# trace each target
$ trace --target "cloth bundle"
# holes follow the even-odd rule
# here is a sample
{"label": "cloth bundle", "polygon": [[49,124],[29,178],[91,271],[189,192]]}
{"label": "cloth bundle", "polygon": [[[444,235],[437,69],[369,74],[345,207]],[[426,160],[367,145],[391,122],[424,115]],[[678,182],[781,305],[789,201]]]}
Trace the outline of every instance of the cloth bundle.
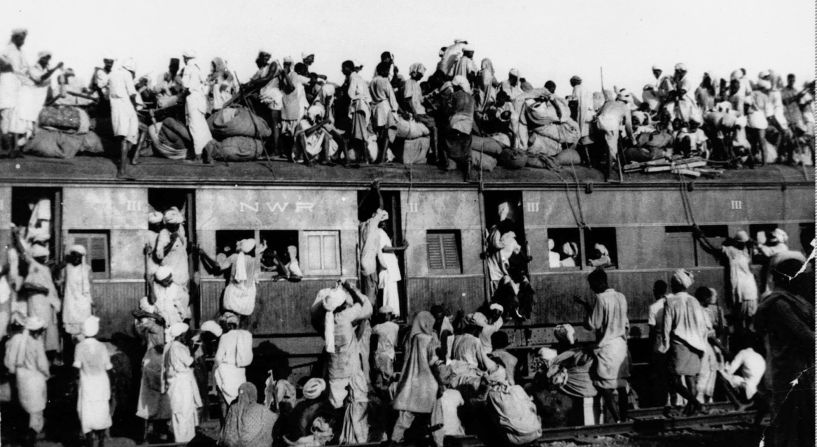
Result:
{"label": "cloth bundle", "polygon": [[268,124],[262,119],[245,108],[230,107],[218,111],[209,118],[208,122],[212,135],[215,139],[220,140],[230,137],[235,137],[240,136],[261,139],[270,137],[272,133]]}
{"label": "cloth bundle", "polygon": [[96,133],[88,131],[87,133],[70,133],[54,130],[44,128],[40,128],[22,149],[25,154],[48,158],[68,159],[73,158],[79,153],[85,153],[100,154],[104,152],[103,146],[99,137]]}
{"label": "cloth bundle", "polygon": [[403,164],[422,164],[426,163],[428,151],[430,147],[430,138],[427,136],[422,136],[417,138],[402,140],[402,154],[401,159]]}
{"label": "cloth bundle", "polygon": [[86,111],[78,107],[63,106],[59,107],[43,107],[38,118],[40,126],[68,132],[87,133],[90,129],[90,120]]}
{"label": "cloth bundle", "polygon": [[242,136],[228,137],[219,142],[213,141],[211,154],[214,160],[239,162],[240,161],[249,161],[257,159],[263,154],[264,146],[264,142],[258,139]]}
{"label": "cloth bundle", "polygon": [[189,150],[193,145],[192,138],[186,125],[173,117],[168,117],[162,121],[159,136],[160,147],[155,148],[160,154],[169,159],[185,159]]}
{"label": "cloth bundle", "polygon": [[493,156],[486,153],[481,153],[472,149],[470,156],[470,160],[472,165],[475,169],[481,169],[484,171],[492,171],[497,165],[497,159]]}
{"label": "cloth bundle", "polygon": [[527,155],[524,151],[507,148],[501,152],[499,159],[500,164],[504,167],[510,169],[520,169],[526,166],[528,159]]}
{"label": "cloth bundle", "polygon": [[429,129],[423,124],[412,119],[407,120],[398,115],[396,119],[397,121],[397,138],[401,138],[409,140],[429,135]]}
{"label": "cloth bundle", "polygon": [[492,415],[503,430],[505,436],[509,442],[515,445],[527,444],[542,436],[542,425],[531,397],[518,385],[510,386],[505,384],[492,385],[488,393],[487,399]]}

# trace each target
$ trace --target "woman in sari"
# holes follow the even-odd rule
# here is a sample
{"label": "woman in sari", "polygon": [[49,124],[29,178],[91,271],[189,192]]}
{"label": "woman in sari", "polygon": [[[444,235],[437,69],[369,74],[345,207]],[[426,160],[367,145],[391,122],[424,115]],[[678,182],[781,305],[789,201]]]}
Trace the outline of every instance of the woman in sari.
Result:
{"label": "woman in sari", "polygon": [[276,415],[263,405],[257,403],[257,389],[252,383],[246,382],[239,387],[237,398],[229,408],[219,442],[220,447],[271,447],[273,440],[273,427],[277,419]]}

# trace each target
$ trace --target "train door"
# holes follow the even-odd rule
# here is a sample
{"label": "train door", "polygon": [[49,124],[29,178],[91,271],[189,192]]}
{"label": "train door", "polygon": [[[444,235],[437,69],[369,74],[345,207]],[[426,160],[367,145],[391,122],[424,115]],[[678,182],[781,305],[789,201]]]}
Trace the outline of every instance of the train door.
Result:
{"label": "train door", "polygon": [[[523,272],[528,273],[527,262],[528,250],[525,236],[522,191],[487,191],[483,193],[484,213],[484,230],[489,234],[494,226],[498,226],[501,235],[511,231],[515,234],[517,243],[521,246],[520,252],[509,257],[509,265],[520,268]],[[490,281],[490,269],[486,266],[486,281]],[[488,288],[489,294],[492,294],[493,290]],[[489,246],[483,248],[490,251]]]}
{"label": "train door", "polygon": [[190,301],[193,311],[194,318],[199,322],[200,302],[200,284],[194,279],[199,275],[194,275],[199,269],[193,251],[188,249],[197,243],[196,230],[196,213],[195,190],[191,189],[163,188],[148,188],[148,197],[149,211],[158,211],[163,213],[172,207],[176,207],[182,214],[185,220],[183,226],[187,240],[188,252],[188,266],[191,280],[189,285]]}
{"label": "train door", "polygon": [[[404,244],[403,218],[401,207],[399,191],[380,191],[380,197],[370,189],[363,191],[358,191],[358,219],[360,224],[371,218],[375,211],[381,207],[390,214],[384,230],[391,241],[392,246],[399,246]],[[406,284],[407,274],[405,266],[405,251],[394,252],[397,258],[402,280],[397,283],[400,307],[400,315],[404,316],[408,308],[406,300],[407,294]],[[363,243],[359,234],[358,249],[358,266],[360,261],[360,254]],[[382,297],[378,295],[377,302],[373,304],[376,308],[380,306]]]}
{"label": "train door", "polygon": [[13,187],[11,194],[11,221],[18,229],[20,236],[30,242],[35,241],[48,249],[50,260],[62,260],[64,250],[61,229],[62,225],[62,188],[20,187]]}

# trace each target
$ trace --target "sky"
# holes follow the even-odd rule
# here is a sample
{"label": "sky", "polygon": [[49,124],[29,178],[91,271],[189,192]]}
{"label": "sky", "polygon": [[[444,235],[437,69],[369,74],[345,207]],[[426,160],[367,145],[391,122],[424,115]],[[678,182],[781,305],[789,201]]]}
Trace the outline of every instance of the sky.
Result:
{"label": "sky", "polygon": [[657,64],[669,73],[676,62],[685,62],[695,84],[705,70],[724,76],[743,66],[754,79],[759,71],[771,68],[780,73],[795,73],[800,80],[813,79],[815,63],[815,2],[804,0],[686,0],[682,2],[647,0],[415,0],[406,1],[368,0],[341,1],[323,0],[231,0],[150,0],[128,1],[92,0],[27,0],[23,2],[0,1],[0,35],[8,36],[13,27],[27,27],[30,33],[24,50],[32,63],[40,50],[53,51],[52,64],[61,61],[86,80],[107,53],[117,58],[134,57],[138,75],[162,73],[169,59],[191,47],[206,61],[216,56],[224,57],[243,83],[255,72],[254,59],[259,49],[267,49],[277,60],[289,55],[298,60],[302,51],[314,52],[317,58],[312,71],[328,75],[330,81],[342,83],[341,61],[354,58],[364,63],[363,77],[371,77],[382,50],[390,50],[404,75],[411,63],[420,62],[434,70],[440,47],[452,43],[455,38],[467,39],[475,48],[475,61],[490,57],[501,81],[514,66],[537,88],[553,79],[560,94],[569,94],[568,78],[579,74],[590,89],[599,90],[602,67],[605,87],[627,87],[638,92],[652,78],[651,67]]}

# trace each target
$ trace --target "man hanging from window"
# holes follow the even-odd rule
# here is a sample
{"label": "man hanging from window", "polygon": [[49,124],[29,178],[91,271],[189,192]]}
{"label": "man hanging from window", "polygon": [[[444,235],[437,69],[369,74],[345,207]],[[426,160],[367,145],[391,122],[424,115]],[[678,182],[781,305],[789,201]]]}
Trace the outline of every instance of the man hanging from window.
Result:
{"label": "man hanging from window", "polygon": [[187,239],[183,225],[184,221],[184,217],[177,207],[172,207],[165,211],[163,219],[164,227],[160,231],[158,236],[154,253],[155,259],[158,260],[160,265],[169,267],[172,273],[173,281],[186,291],[188,290],[189,272],[187,253]]}
{"label": "man hanging from window", "polygon": [[242,316],[250,316],[254,309],[256,297],[256,286],[260,269],[260,260],[267,247],[265,240],[256,248],[255,239],[245,239],[238,242],[238,252],[231,255],[221,262],[215,261],[202,250],[198,248],[198,253],[206,263],[213,267],[211,273],[218,274],[226,271],[230,272],[229,281],[224,291],[223,304],[224,309]]}

